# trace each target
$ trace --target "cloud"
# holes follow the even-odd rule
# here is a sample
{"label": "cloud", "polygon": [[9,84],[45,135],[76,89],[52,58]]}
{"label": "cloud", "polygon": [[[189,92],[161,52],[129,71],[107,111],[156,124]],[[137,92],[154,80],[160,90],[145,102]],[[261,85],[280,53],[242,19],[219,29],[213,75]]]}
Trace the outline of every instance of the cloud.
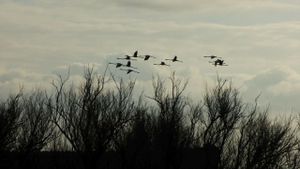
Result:
{"label": "cloud", "polygon": [[273,111],[277,112],[290,113],[291,110],[298,112],[300,112],[300,109],[298,105],[298,100],[300,93],[300,74],[294,70],[289,67],[285,66],[277,67],[259,73],[250,79],[245,82],[244,87],[247,89],[243,93],[248,100],[252,100],[261,93],[260,101],[263,105],[270,104]]}
{"label": "cloud", "polygon": [[[298,75],[300,71],[298,54],[300,23],[299,4],[267,0],[259,1],[241,0],[198,0],[179,1],[163,0],[146,1],[140,0],[116,0],[112,1],[104,0],[89,0],[85,1],[75,0],[48,1],[44,0],[15,1],[1,0],[0,5],[0,37],[0,68],[2,91],[13,87],[18,88],[18,82],[32,85],[44,77],[52,76],[56,73],[61,74],[66,73],[70,67],[72,76],[78,80],[86,65],[93,64],[101,74],[109,62],[117,62],[116,57],[121,57],[127,54],[132,54],[135,50],[139,50],[140,54],[149,54],[157,56],[156,60],[145,62],[141,60],[131,64],[139,68],[140,74],[127,74],[110,65],[109,70],[118,78],[136,79],[141,88],[150,89],[152,76],[158,74],[167,78],[174,70],[179,77],[189,79],[188,94],[200,96],[202,87],[208,80],[211,85],[217,75],[230,78],[239,86],[245,82],[250,95],[262,91],[266,92],[266,100],[272,102],[278,98],[291,96],[295,99],[294,93],[298,93]],[[203,56],[212,54],[222,56],[229,65],[228,67],[212,67]],[[173,64],[169,67],[161,67],[152,65],[175,55],[185,62]],[[289,69],[279,67],[288,65]]]}
{"label": "cloud", "polygon": [[257,6],[262,5],[265,3],[269,4],[273,1],[269,0],[184,0],[186,1],[180,0],[154,0],[150,1],[144,0],[115,0],[111,2],[119,6],[124,6],[136,9],[137,8],[152,10],[159,11],[165,11],[169,12],[170,10],[174,10],[178,12],[183,11],[189,11],[197,9],[207,10],[208,8],[219,7],[223,7],[242,6],[246,6],[251,7],[248,5]]}
{"label": "cloud", "polygon": [[98,71],[103,71],[104,66],[103,64],[95,63],[90,63],[86,64],[77,62],[75,63],[74,63],[63,65],[58,66],[54,71],[53,69],[53,73],[59,75],[65,75],[69,74],[71,76],[76,75],[80,76],[81,75],[88,69],[93,69],[94,73],[95,72],[101,73]]}
{"label": "cloud", "polygon": [[30,91],[37,88],[44,89],[49,89],[51,86],[51,81],[55,78],[53,75],[34,72],[29,72],[22,69],[10,69],[8,70],[1,70],[0,73],[0,94],[1,92],[0,98],[5,98],[11,94],[15,94],[19,92],[22,88],[26,92]]}

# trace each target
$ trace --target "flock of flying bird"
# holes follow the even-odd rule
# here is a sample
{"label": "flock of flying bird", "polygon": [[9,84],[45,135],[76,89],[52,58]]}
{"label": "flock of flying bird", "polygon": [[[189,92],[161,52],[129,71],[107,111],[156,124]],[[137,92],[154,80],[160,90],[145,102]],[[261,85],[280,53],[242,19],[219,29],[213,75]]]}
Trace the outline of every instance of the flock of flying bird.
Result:
{"label": "flock of flying bird", "polygon": [[[115,63],[109,62],[109,64],[112,64],[116,66],[116,68],[120,68],[120,70],[128,72],[127,73],[127,74],[132,73],[130,72],[139,73],[141,72],[137,71],[137,67],[133,67],[131,64],[131,61],[135,61],[139,59],[144,59],[142,60],[147,61],[151,58],[153,58],[155,59],[156,57],[152,55],[138,55],[138,51],[135,51],[133,55],[132,56],[128,55],[125,55],[125,57],[117,58],[119,60],[127,60],[127,62],[126,64],[120,63],[119,62]],[[228,66],[221,57],[212,55],[210,56],[203,56],[203,57],[212,59],[208,62],[213,64],[211,65],[218,66]],[[180,63],[184,62],[180,60],[179,61],[177,56],[175,56],[172,58],[164,59],[173,62],[182,62]],[[161,63],[156,63],[152,65],[165,66],[170,66],[170,64],[168,64],[164,61],[159,62]]]}

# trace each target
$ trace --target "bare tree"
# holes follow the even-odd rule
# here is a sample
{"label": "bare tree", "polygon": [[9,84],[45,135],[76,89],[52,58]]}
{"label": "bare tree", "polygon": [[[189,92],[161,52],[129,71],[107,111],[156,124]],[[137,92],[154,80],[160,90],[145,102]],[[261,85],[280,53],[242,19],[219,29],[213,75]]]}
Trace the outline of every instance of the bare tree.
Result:
{"label": "bare tree", "polygon": [[20,98],[22,95],[21,91],[20,93],[15,96],[12,96],[8,99],[7,100],[0,103],[0,152],[11,151],[15,150],[16,146],[16,142],[17,132],[19,128],[20,124],[19,120],[20,120],[21,109],[20,102]]}
{"label": "bare tree", "polygon": [[114,79],[116,90],[108,89],[104,90],[104,86],[107,81],[105,77],[97,76],[94,74],[92,69],[87,69],[84,76],[84,81],[81,87],[77,90],[76,88],[72,87],[67,90],[64,87],[66,81],[61,78],[59,84],[54,84],[56,91],[56,97],[55,108],[57,116],[57,120],[54,122],[60,131],[70,144],[72,149],[77,152],[83,153],[83,161],[87,167],[95,167],[96,158],[101,155],[106,151],[113,148],[113,140],[130,120],[130,116],[134,105],[131,99],[134,82],[130,82],[126,85],[122,80],[118,84]]}
{"label": "bare tree", "polygon": [[239,124],[239,123],[245,112],[245,106],[241,100],[239,96],[239,92],[232,87],[231,83],[227,82],[227,80],[223,80],[218,77],[216,87],[210,90],[207,89],[206,93],[204,96],[204,105],[202,111],[201,117],[198,118],[200,123],[198,128],[201,133],[200,140],[200,144],[205,147],[214,147],[219,150],[215,152],[220,155],[216,157],[214,164],[217,163],[220,168],[222,168],[226,160],[227,156],[225,155],[228,150],[228,144],[231,144],[231,139],[233,135]]}
{"label": "bare tree", "polygon": [[202,137],[201,133],[203,132],[204,128],[205,127],[200,124],[204,123],[205,118],[204,117],[204,112],[203,107],[204,107],[202,103],[199,103],[195,104],[191,101],[188,101],[188,110],[186,114],[185,113],[186,119],[186,123],[187,123],[189,127],[188,126],[186,145],[192,148],[193,148],[197,147],[198,149],[201,145],[202,140],[201,142]]}
{"label": "bare tree", "polygon": [[[135,81],[124,82],[123,80],[118,81],[112,76],[108,78],[96,74],[89,67],[84,74],[84,79],[80,86],[68,85],[68,78],[64,79],[60,76],[53,84],[56,93],[49,97],[46,92],[39,90],[26,95],[19,94],[0,103],[0,153],[16,151],[26,155],[35,152],[41,152],[51,146],[55,150],[69,150],[82,159],[76,162],[77,168],[109,168],[103,161],[117,164],[110,167],[115,168],[157,168],[176,169],[188,167],[196,167],[208,169],[296,169],[300,168],[300,142],[298,136],[299,128],[294,128],[292,118],[285,121],[271,119],[267,110],[261,112],[258,107],[256,98],[254,106],[243,102],[237,89],[233,88],[230,82],[218,78],[217,85],[211,89],[207,89],[203,99],[196,104],[183,95],[188,82],[176,79],[174,72],[166,82],[158,77],[153,79],[153,85],[154,93],[153,97],[149,97],[155,104],[145,104],[142,94],[137,102],[132,98]],[[166,83],[170,81],[170,86]],[[198,164],[202,166],[194,166]]]}
{"label": "bare tree", "polygon": [[271,169],[282,168],[286,167],[286,163],[288,162],[287,156],[294,150],[298,143],[297,138],[295,134],[295,130],[291,128],[291,120],[285,123],[281,122],[273,122],[268,118],[268,114],[266,112],[262,113],[254,112],[247,118],[242,123],[239,131],[239,135],[240,135],[236,149],[237,150],[235,154],[234,168],[239,169],[260,169],[267,168]]}
{"label": "bare tree", "polygon": [[21,122],[21,126],[18,131],[18,143],[17,147],[18,151],[28,153],[41,151],[45,146],[55,139],[56,136],[55,127],[52,121],[53,116],[52,112],[51,99],[47,96],[46,92],[40,90],[31,93],[30,95],[22,97],[22,102],[21,106],[22,110],[20,122]]}
{"label": "bare tree", "polygon": [[205,126],[205,130],[203,134],[203,139],[204,144],[209,143],[217,146],[222,150],[224,146],[227,142],[234,130],[238,126],[236,126],[244,113],[244,105],[241,100],[239,96],[239,92],[235,89],[226,81],[218,78],[218,82],[216,87],[210,91],[208,91],[204,97],[204,105],[206,117],[206,121],[203,121],[203,125]]}
{"label": "bare tree", "polygon": [[187,85],[187,82],[184,82],[175,78],[175,73],[173,73],[170,78],[171,85],[170,86],[170,91],[167,90],[166,86],[164,81],[159,78],[153,80],[154,96],[150,98],[158,104],[158,108],[155,114],[157,119],[154,130],[153,143],[154,148],[156,149],[158,154],[161,154],[161,163],[163,168],[176,168],[180,167],[180,163],[182,155],[183,149],[187,146],[188,140],[188,133],[189,129],[187,125],[185,125],[185,115],[184,113],[187,106],[186,98],[182,95]]}
{"label": "bare tree", "polygon": [[122,168],[148,168],[151,164],[151,152],[153,129],[153,120],[151,115],[149,112],[149,107],[144,103],[142,99],[142,94],[138,101],[133,110],[131,119],[127,126],[122,129],[122,130],[114,141],[116,148],[116,152],[120,155]]}

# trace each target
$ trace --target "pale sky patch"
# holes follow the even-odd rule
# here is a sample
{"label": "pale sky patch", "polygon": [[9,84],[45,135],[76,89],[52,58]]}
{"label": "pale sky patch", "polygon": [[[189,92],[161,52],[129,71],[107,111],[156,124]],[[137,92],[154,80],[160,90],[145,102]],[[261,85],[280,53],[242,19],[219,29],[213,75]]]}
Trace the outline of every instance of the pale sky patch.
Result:
{"label": "pale sky patch", "polygon": [[[139,69],[140,73],[127,76],[126,72],[116,70],[113,66],[109,66],[109,70],[118,78],[136,79],[138,91],[151,92],[152,87],[151,78],[158,74],[163,77],[168,77],[174,70],[180,78],[190,80],[186,93],[193,98],[202,97],[206,84],[213,85],[217,75],[231,79],[234,85],[239,88],[247,101],[253,100],[257,94],[262,93],[261,103],[274,105],[275,112],[287,112],[292,109],[296,112],[300,112],[300,107],[297,102],[300,95],[300,69],[299,65],[300,27],[300,2],[296,0],[157,0],[150,1],[142,0],[54,0],[50,1],[42,0],[0,0],[0,91],[4,96],[18,90],[20,84],[30,88],[51,86],[51,82],[57,73],[65,73],[70,69],[72,78],[78,82],[86,65],[94,66],[96,71],[101,73],[109,62],[117,62],[116,58],[132,53],[137,50],[142,54],[149,54],[157,56],[157,60],[132,62]],[[223,57],[229,67],[213,67],[203,55],[218,55]],[[167,58],[171,58],[176,55],[185,62],[173,64],[169,67],[160,67],[152,65]]]}

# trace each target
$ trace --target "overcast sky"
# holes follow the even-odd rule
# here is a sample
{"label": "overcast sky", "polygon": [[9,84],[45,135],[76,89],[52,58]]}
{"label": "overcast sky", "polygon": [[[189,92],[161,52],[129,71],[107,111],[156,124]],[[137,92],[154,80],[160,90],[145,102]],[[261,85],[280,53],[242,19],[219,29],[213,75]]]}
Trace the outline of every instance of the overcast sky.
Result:
{"label": "overcast sky", "polygon": [[[300,112],[300,47],[300,0],[294,0],[132,0],[0,0],[0,88],[1,96],[5,96],[12,92],[16,92],[22,84],[27,89],[42,87],[49,87],[56,73],[65,73],[70,66],[73,80],[79,79],[85,65],[93,65],[100,73],[108,62],[114,62],[116,57],[121,57],[125,54],[132,54],[136,49],[141,54],[151,54],[159,57],[148,62],[137,61],[132,63],[141,73],[128,75],[124,72],[117,72],[113,66],[109,69],[119,77],[137,79],[137,88],[150,91],[152,75],[168,76],[174,70],[179,77],[190,80],[186,94],[194,98],[201,97],[206,84],[213,84],[218,74],[222,77],[232,80],[234,86],[240,89],[242,95],[247,102],[253,100],[261,92],[260,105],[270,104],[272,111],[278,113]],[[221,55],[229,66],[225,67],[215,67],[209,64],[207,59],[202,57],[204,55]],[[153,63],[157,63],[166,58],[170,58],[176,55],[185,62],[173,64],[170,68],[153,66]]]}

